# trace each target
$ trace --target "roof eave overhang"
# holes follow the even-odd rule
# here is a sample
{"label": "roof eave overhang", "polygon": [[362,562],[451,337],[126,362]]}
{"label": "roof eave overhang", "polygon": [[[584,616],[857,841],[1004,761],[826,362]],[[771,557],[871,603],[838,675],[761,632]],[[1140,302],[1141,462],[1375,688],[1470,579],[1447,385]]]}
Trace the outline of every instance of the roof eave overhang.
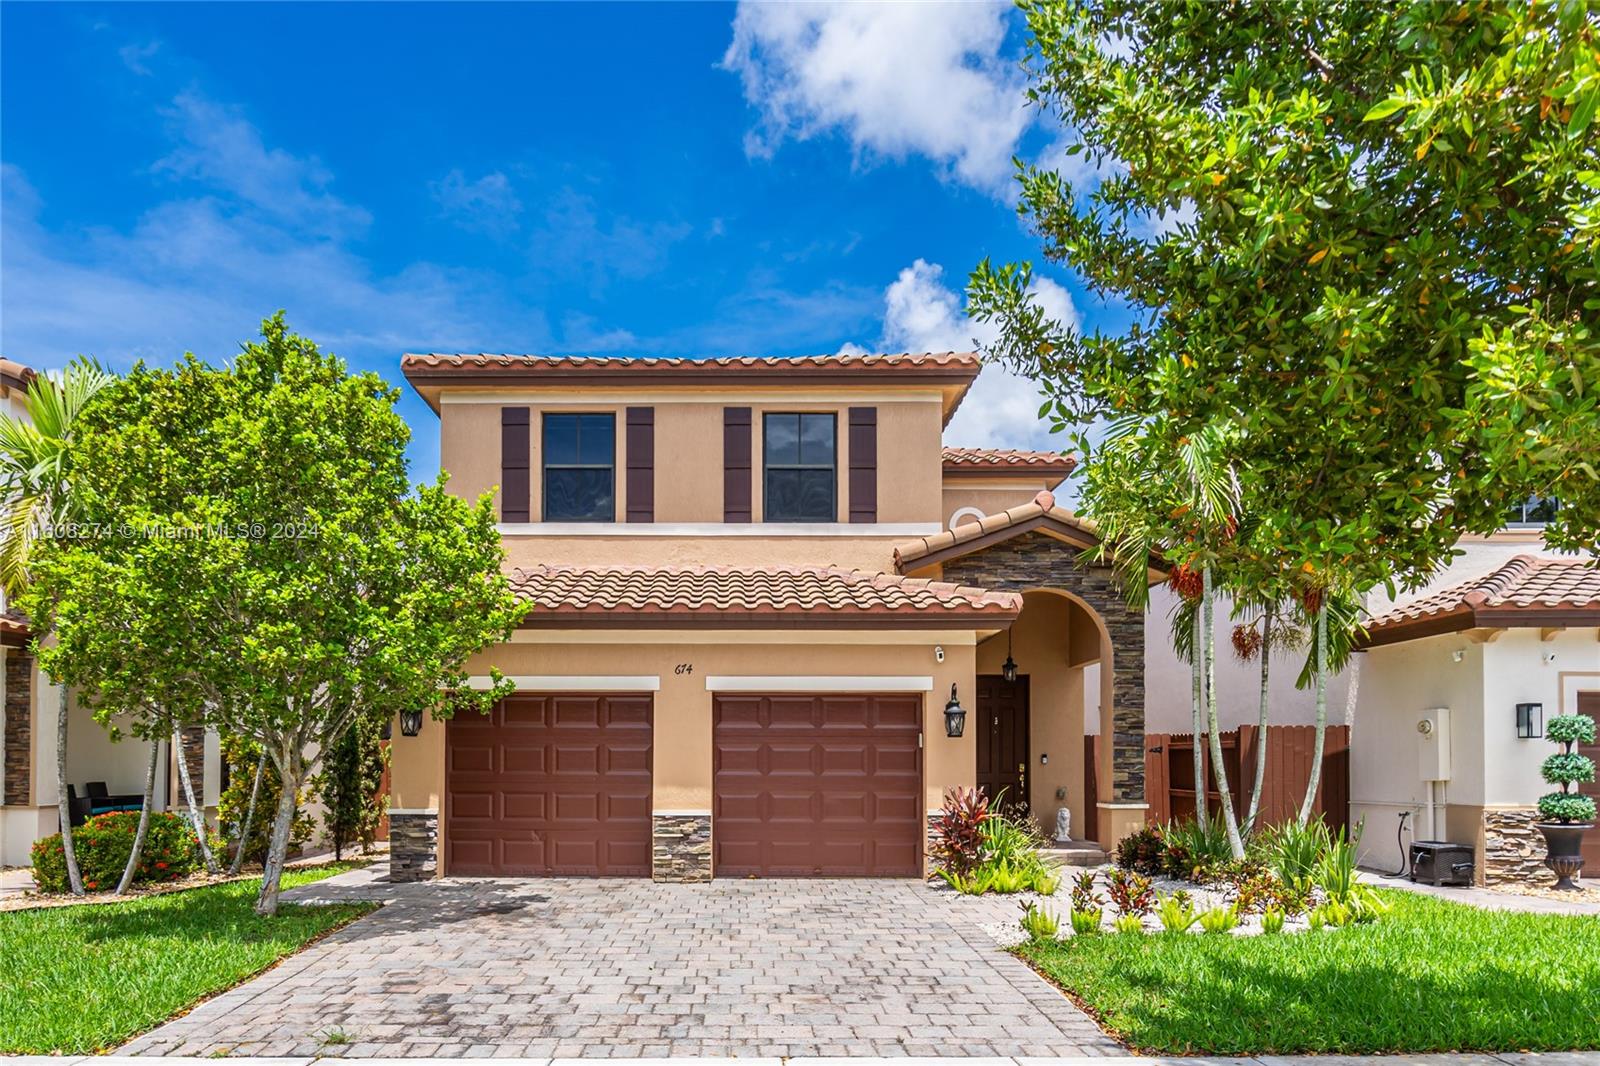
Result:
{"label": "roof eave overhang", "polygon": [[1492,607],[1475,609],[1463,606],[1452,610],[1368,628],[1356,646],[1361,650],[1481,628],[1494,629],[1563,627],[1600,627],[1600,607]]}
{"label": "roof eave overhang", "polygon": [[1058,481],[1068,476],[1074,468],[1073,464],[1063,465],[1036,465],[988,466],[961,464],[948,464],[943,466],[943,475],[946,480],[967,479],[1009,479],[1034,481],[1044,479],[1054,479]]}
{"label": "roof eave overhang", "polygon": [[648,610],[596,611],[570,610],[535,610],[521,622],[519,629],[721,629],[725,630],[770,629],[859,631],[866,630],[910,630],[992,629],[1009,627],[1021,612],[997,609],[969,612],[832,612],[825,614],[808,612],[699,610],[672,611]]}

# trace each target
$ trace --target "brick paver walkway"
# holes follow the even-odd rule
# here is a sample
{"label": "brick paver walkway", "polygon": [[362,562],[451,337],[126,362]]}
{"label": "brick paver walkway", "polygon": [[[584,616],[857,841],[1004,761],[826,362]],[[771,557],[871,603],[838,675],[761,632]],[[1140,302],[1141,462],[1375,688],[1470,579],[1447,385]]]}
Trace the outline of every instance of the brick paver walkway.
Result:
{"label": "brick paver walkway", "polygon": [[486,880],[391,886],[348,875],[287,894],[301,900],[375,894],[392,902],[285,963],[125,1046],[125,1054],[390,1057],[519,1056],[1054,1056],[1124,1053],[1062,994],[997,945],[984,927],[1015,920],[1015,900],[966,898],[908,881],[718,881],[703,885],[664,885],[642,880]]}

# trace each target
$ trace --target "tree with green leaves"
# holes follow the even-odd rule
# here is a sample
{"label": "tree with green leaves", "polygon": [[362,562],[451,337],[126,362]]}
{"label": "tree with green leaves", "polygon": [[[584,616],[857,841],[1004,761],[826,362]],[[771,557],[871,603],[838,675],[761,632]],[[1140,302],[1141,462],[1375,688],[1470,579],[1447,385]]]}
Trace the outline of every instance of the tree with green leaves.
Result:
{"label": "tree with green leaves", "polygon": [[332,842],[336,859],[341,858],[346,844],[359,843],[365,852],[374,842],[377,828],[386,810],[387,797],[380,794],[384,770],[388,764],[388,749],[382,741],[384,723],[367,717],[358,719],[323,759],[323,772],[315,779],[315,787],[325,807],[324,824],[327,836]]}
{"label": "tree with green leaves", "polygon": [[[40,589],[30,602],[47,611],[56,600],[81,605],[58,620],[63,655],[93,636],[92,599],[109,600],[132,627],[131,639],[158,652],[168,689],[191,697],[195,720],[262,744],[281,781],[257,911],[274,915],[298,794],[325,756],[360,719],[387,720],[401,707],[429,706],[437,718],[470,708],[485,710],[510,688],[501,678],[484,690],[468,685],[467,657],[508,637],[523,613],[501,569],[503,553],[489,496],[470,503],[448,493],[444,480],[412,487],[403,453],[410,434],[394,407],[399,394],[374,374],[351,374],[343,362],[288,331],[280,313],[226,366],[214,366],[191,355],[171,370],[138,365],[91,410],[92,429],[75,442],[74,464],[90,526],[87,535],[62,545],[63,565],[52,569],[58,588]],[[92,596],[76,583],[73,556],[94,559],[116,574]]]}
{"label": "tree with green leaves", "polygon": [[[1231,457],[1249,485],[1242,509],[1260,524],[1261,586],[1230,574],[1230,590],[1251,599],[1288,580],[1313,632],[1310,677],[1317,692],[1319,756],[1326,717],[1326,678],[1353,637],[1353,607],[1375,586],[1417,588],[1450,559],[1460,535],[1499,528],[1507,501],[1537,494],[1563,501],[1551,539],[1594,549],[1600,506],[1593,442],[1600,438],[1600,340],[1595,331],[1600,236],[1600,157],[1594,120],[1600,97],[1594,0],[1542,4],[1246,0],[1207,5],[1174,0],[1023,0],[1030,37],[1030,100],[1067,130],[1069,154],[1084,156],[1104,179],[1081,189],[1046,167],[1019,167],[1020,213],[1042,240],[1044,257],[1072,268],[1095,294],[1126,305],[1133,317],[1123,331],[1086,333],[1050,318],[1030,296],[1031,264],[979,265],[968,288],[974,315],[1001,327],[991,355],[1040,380],[1058,428],[1100,417],[1145,419],[1153,453],[1170,455],[1207,425],[1231,427]],[[1125,474],[1087,462],[1085,501],[1096,500],[1095,481]],[[1319,759],[1300,816],[1314,805]]]}
{"label": "tree with green leaves", "polygon": [[1302,589],[1357,596],[1380,584],[1417,586],[1449,559],[1460,534],[1497,529],[1507,501],[1538,493],[1565,503],[1551,536],[1593,547],[1600,509],[1592,442],[1600,437],[1600,342],[1594,330],[1600,206],[1595,110],[1600,97],[1595,40],[1600,17],[1592,0],[1539,4],[1285,0],[1199,4],[1170,0],[1024,0],[1031,41],[1031,100],[1069,131],[1070,151],[1086,156],[1107,177],[1087,190],[1042,167],[1022,167],[1019,211],[1042,239],[1045,258],[1070,266],[1095,293],[1127,305],[1133,322],[1119,333],[1085,333],[1049,318],[1028,296],[1030,265],[980,266],[970,281],[974,313],[1002,326],[994,354],[1042,380],[1054,420],[1063,426],[1101,415],[1157,415],[1176,441],[1215,421],[1237,426],[1236,459],[1268,492],[1247,509],[1271,518],[1284,560]]}
{"label": "tree with green leaves", "polygon": [[[39,546],[78,519],[81,510],[73,472],[72,446],[82,431],[83,411],[115,380],[113,375],[90,360],[75,361],[56,380],[36,375],[28,385],[24,399],[28,414],[24,419],[0,413],[0,560],[0,583],[14,603],[20,601],[32,583]],[[70,699],[69,686],[52,672],[61,687],[57,717],[56,779],[61,833],[69,887],[74,895],[83,895],[82,879],[73,847],[68,800],[67,763]],[[50,634],[48,614],[33,617],[35,647],[43,647]],[[149,808],[148,788],[145,809]]]}

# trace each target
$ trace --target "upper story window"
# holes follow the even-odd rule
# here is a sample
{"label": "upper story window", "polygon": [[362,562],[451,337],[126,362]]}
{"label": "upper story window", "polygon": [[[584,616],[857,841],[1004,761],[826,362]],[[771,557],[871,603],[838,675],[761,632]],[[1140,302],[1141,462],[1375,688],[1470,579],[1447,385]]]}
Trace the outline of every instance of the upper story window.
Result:
{"label": "upper story window", "polygon": [[1507,511],[1505,521],[1509,528],[1544,526],[1554,520],[1559,507],[1559,500],[1532,496],[1525,500],[1510,506]]}
{"label": "upper story window", "polygon": [[764,480],[764,520],[770,522],[833,522],[837,520],[835,454],[836,422],[833,414],[801,413],[771,413],[763,416]]}
{"label": "upper story window", "polygon": [[542,417],[543,493],[543,520],[549,522],[610,522],[615,520],[615,420],[611,414],[547,414]]}

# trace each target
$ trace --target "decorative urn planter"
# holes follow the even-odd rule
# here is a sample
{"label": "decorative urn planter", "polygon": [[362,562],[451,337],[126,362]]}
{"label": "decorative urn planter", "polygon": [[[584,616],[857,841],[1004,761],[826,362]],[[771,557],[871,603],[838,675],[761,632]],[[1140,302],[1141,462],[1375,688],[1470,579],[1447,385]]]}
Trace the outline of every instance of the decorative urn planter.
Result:
{"label": "decorative urn planter", "polygon": [[1596,816],[1596,805],[1593,799],[1573,791],[1574,784],[1595,780],[1595,761],[1575,750],[1581,745],[1595,743],[1596,722],[1585,714],[1559,716],[1548,722],[1546,737],[1561,746],[1561,751],[1548,757],[1540,767],[1541,775],[1547,783],[1560,786],[1561,791],[1548,793],[1540,798],[1538,808],[1542,821],[1535,823],[1546,839],[1548,854],[1545,864],[1557,877],[1557,889],[1574,890],[1578,887],[1573,879],[1581,873],[1584,863],[1581,850],[1584,833],[1591,829]]}
{"label": "decorative urn planter", "polygon": [[1565,890],[1574,890],[1578,887],[1572,879],[1581,872],[1584,865],[1581,849],[1584,834],[1593,828],[1593,824],[1534,823],[1545,837],[1548,853],[1545,864],[1557,877],[1555,888]]}

